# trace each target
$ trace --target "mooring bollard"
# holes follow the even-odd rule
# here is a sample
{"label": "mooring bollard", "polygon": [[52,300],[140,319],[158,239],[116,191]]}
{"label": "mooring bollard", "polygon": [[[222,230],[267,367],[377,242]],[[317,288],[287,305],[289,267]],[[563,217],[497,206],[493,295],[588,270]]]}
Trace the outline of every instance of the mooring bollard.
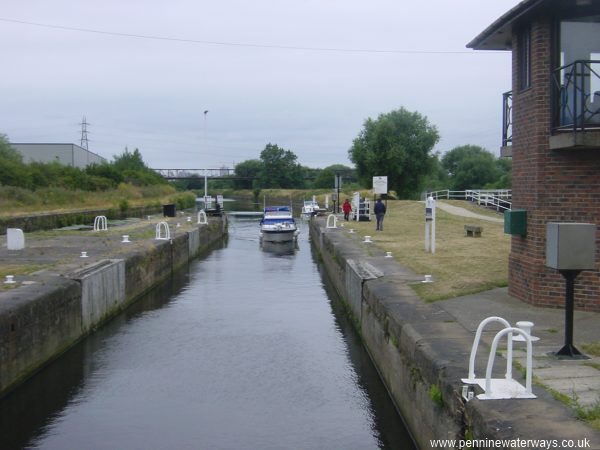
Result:
{"label": "mooring bollard", "polygon": [[121,243],[127,243],[132,242],[129,239],[129,235],[122,235],[122,239]]}
{"label": "mooring bollard", "polygon": [[88,258],[87,252],[86,251],[82,251],[80,257],[83,258]]}
{"label": "mooring bollard", "polygon": [[15,283],[13,275],[6,275],[6,277],[4,283],[5,284],[13,284]]}
{"label": "mooring bollard", "polygon": [[392,252],[388,251],[387,250],[385,257],[388,258],[392,258]]}
{"label": "mooring bollard", "polygon": [[[539,340],[539,337],[536,337],[532,336],[531,332],[534,325],[534,323],[529,321],[519,321],[516,323],[516,327],[524,331],[530,338],[532,342],[535,341]],[[518,334],[515,336],[513,336],[513,341],[518,341],[525,342],[526,340],[522,335]]]}
{"label": "mooring bollard", "polygon": [[367,235],[363,237],[365,238],[364,239],[363,243],[372,243],[371,236]]}
{"label": "mooring bollard", "polygon": [[424,275],[424,280],[421,282],[426,283],[431,283],[433,282],[432,277],[432,275]]}

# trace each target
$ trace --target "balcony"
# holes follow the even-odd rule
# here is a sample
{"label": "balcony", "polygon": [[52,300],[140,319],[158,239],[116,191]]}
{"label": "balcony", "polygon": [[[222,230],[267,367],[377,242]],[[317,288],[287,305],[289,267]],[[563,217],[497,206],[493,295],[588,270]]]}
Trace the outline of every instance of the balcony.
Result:
{"label": "balcony", "polygon": [[568,65],[560,67],[553,72],[554,91],[555,95],[553,118],[553,134],[550,138],[550,148],[554,150],[584,148],[595,148],[600,149],[600,61],[592,60],[578,60]]}

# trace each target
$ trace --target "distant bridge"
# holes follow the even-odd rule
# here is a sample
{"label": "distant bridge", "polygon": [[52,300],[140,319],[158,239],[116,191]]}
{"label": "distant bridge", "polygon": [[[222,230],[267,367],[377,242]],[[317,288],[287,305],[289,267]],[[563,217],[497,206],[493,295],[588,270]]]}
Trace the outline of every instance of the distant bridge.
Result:
{"label": "distant bridge", "polygon": [[[208,168],[204,169],[151,169],[167,180],[186,180],[202,178],[208,177],[212,180],[253,180],[259,178],[257,177],[239,176],[235,174],[235,169],[229,168]],[[339,173],[343,175],[344,179],[351,182],[356,181],[356,174],[354,170],[348,171],[340,171]],[[308,176],[304,178],[308,180],[316,178],[313,176]]]}
{"label": "distant bridge", "polygon": [[235,169],[227,168],[219,168],[217,169],[151,169],[153,170],[167,180],[185,180],[203,178],[207,177],[213,180],[217,179],[240,180],[251,180],[256,177],[243,177],[235,175]]}

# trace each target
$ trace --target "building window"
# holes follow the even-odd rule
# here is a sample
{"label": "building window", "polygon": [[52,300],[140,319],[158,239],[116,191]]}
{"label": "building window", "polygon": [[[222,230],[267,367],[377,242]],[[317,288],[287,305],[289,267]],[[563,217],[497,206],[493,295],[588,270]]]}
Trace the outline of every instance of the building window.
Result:
{"label": "building window", "polygon": [[600,128],[600,15],[573,17],[560,21],[559,50],[558,59],[559,67],[554,70],[554,79],[557,95],[556,103],[558,107],[555,117],[555,124],[559,127],[567,127],[582,130],[591,127]]}
{"label": "building window", "polygon": [[531,85],[531,35],[530,28],[524,28],[521,33],[519,43],[519,84],[521,90],[528,89]]}

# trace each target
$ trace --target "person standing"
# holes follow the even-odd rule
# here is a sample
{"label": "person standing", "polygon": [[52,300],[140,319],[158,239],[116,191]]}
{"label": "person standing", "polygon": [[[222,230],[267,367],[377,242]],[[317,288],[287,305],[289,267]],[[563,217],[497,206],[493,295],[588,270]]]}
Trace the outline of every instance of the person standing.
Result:
{"label": "person standing", "polygon": [[376,217],[377,224],[376,225],[376,230],[379,231],[383,231],[383,222],[386,211],[386,207],[384,203],[382,201],[380,197],[376,202],[374,210]]}
{"label": "person standing", "polygon": [[347,198],[343,204],[342,208],[344,215],[345,222],[349,220],[349,215],[352,210],[351,204],[350,203],[348,199]]}

